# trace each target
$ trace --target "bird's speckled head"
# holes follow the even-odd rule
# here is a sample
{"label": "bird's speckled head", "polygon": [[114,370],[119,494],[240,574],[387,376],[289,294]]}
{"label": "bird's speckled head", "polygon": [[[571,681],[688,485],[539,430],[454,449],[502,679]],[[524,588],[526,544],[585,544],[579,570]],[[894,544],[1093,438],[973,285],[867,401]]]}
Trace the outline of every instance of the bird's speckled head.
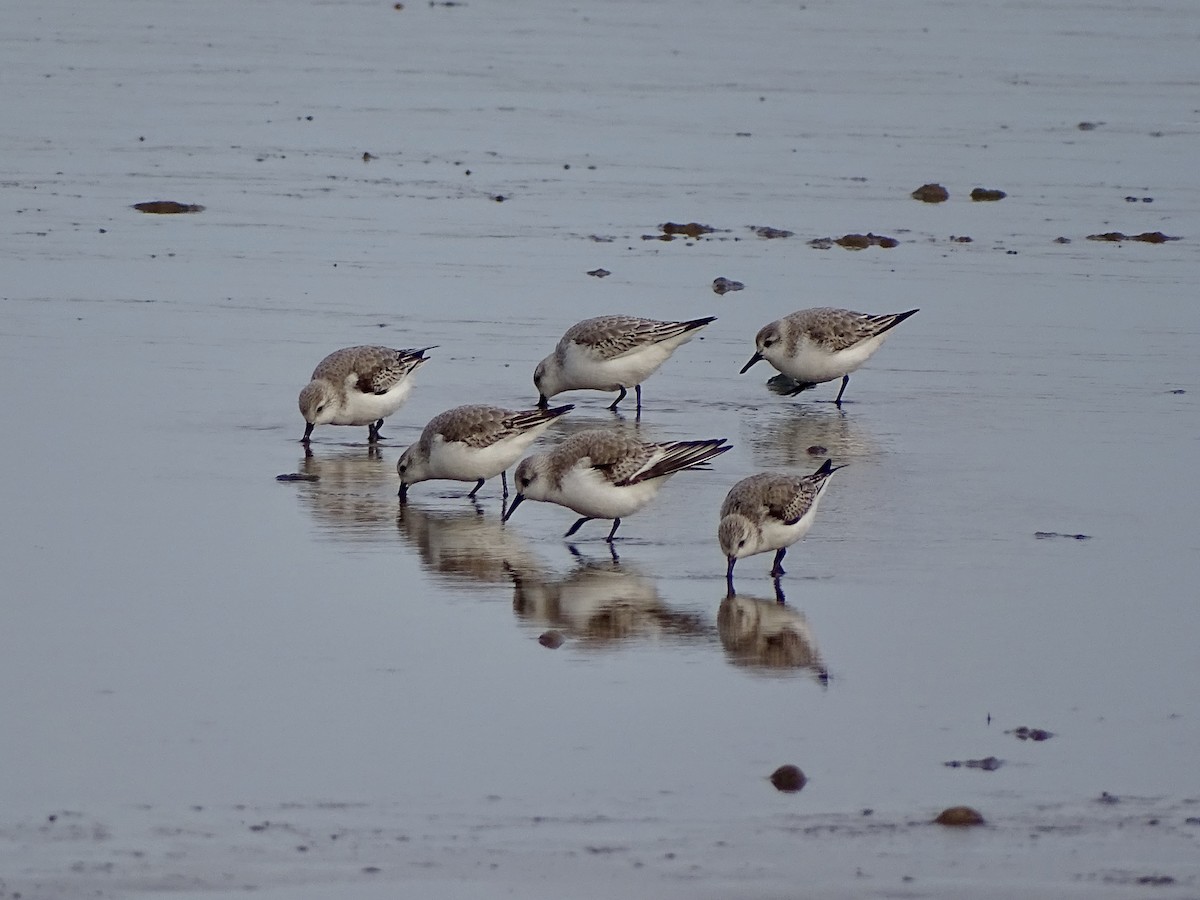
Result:
{"label": "bird's speckled head", "polygon": [[533,377],[534,384],[539,393],[539,406],[546,406],[549,399],[563,390],[561,382],[559,369],[555,355],[551,354],[541,361],[535,369]]}
{"label": "bird's speckled head", "polygon": [[299,396],[299,409],[306,422],[313,426],[330,423],[337,412],[336,393],[330,384],[326,381],[317,379],[310,382],[301,392]]}
{"label": "bird's speckled head", "polygon": [[738,513],[731,513],[721,519],[718,529],[718,539],[723,555],[729,560],[738,559],[754,554],[758,548],[758,533],[748,518]]}
{"label": "bird's speckled head", "polygon": [[396,467],[402,486],[418,483],[427,479],[425,462],[427,462],[424,455],[420,453],[418,447],[414,444],[406,449],[399,458]]}
{"label": "bird's speckled head", "polygon": [[532,456],[521,461],[514,473],[514,483],[518,494],[533,500],[540,500],[544,499],[549,488],[548,481],[536,456]]}

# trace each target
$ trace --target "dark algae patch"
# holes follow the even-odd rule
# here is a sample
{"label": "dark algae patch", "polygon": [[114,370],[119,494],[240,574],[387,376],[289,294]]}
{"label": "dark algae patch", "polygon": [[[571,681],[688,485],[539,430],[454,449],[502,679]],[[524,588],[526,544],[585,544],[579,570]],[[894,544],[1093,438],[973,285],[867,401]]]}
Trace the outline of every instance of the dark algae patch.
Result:
{"label": "dark algae patch", "polygon": [[1021,726],[1006,733],[1011,734],[1021,740],[1031,740],[1037,742],[1045,741],[1052,737],[1053,733],[1043,729]]}
{"label": "dark algae patch", "polygon": [[714,292],[720,295],[733,291],[739,291],[744,289],[744,284],[738,281],[731,280],[722,276],[715,279],[712,284],[712,288]]}
{"label": "dark algae patch", "polygon": [[976,188],[971,191],[970,195],[971,201],[984,202],[998,201],[1005,198],[1007,195],[1005,191],[994,189]]}
{"label": "dark algae patch", "polygon": [[156,200],[133,204],[132,208],[147,214],[173,214],[196,213],[203,211],[205,206],[197,204],[186,204],[175,201]]}
{"label": "dark algae patch", "polygon": [[820,238],[809,241],[809,245],[815,249],[829,249],[835,244],[849,250],[862,250],[874,246],[885,248],[895,248],[900,242],[894,238],[869,232],[865,235],[857,233],[847,234],[838,238]]}
{"label": "dark algae patch", "polygon": [[1066,533],[1047,531],[1037,531],[1034,536],[1040,540],[1044,539],[1063,538],[1078,540],[1089,540],[1092,536],[1081,533]]}
{"label": "dark algae patch", "polygon": [[791,237],[795,234],[789,230],[776,228],[768,226],[747,226],[753,231],[756,236],[766,239],[775,239]]}
{"label": "dark algae patch", "polygon": [[1135,235],[1128,235],[1121,232],[1111,232],[1087,235],[1088,240],[1108,242],[1138,241],[1147,243],[1158,244],[1179,240],[1179,237],[1168,236],[1160,231],[1146,232]]}
{"label": "dark algae patch", "polygon": [[658,225],[661,234],[655,235],[642,235],[643,240],[660,240],[669,241],[677,237],[696,239],[704,235],[715,233],[717,229],[712,226],[696,222],[684,223],[677,223],[669,221]]}
{"label": "dark algae patch", "polygon": [[993,756],[989,756],[981,759],[961,760],[952,760],[944,763],[945,766],[953,768],[966,768],[979,769],[985,771],[995,771],[1003,765],[1003,761]]}

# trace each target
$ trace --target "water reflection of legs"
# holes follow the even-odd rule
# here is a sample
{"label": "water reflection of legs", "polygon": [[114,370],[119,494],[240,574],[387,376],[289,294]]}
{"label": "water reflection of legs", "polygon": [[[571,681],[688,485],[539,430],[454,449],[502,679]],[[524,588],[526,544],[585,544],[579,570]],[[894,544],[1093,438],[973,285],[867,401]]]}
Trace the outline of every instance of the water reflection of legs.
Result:
{"label": "water reflection of legs", "polygon": [[776,601],[780,604],[786,604],[786,598],[782,587],[781,580],[777,577],[773,579],[774,592]]}
{"label": "water reflection of legs", "polygon": [[[570,553],[578,560],[582,563],[587,564],[592,561],[582,553],[574,543],[568,543],[567,547]],[[620,559],[613,543],[609,542],[607,545],[610,553],[612,562],[614,566],[619,565]]]}

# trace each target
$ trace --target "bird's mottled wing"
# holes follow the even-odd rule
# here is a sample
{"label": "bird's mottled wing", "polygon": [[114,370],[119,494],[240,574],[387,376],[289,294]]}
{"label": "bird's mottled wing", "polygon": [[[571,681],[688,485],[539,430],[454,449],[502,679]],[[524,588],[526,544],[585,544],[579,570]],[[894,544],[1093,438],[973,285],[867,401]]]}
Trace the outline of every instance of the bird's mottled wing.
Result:
{"label": "bird's mottled wing", "polygon": [[561,357],[570,343],[575,343],[598,359],[605,360],[617,358],[640,348],[678,336],[698,326],[695,322],[660,321],[624,315],[611,315],[586,320],[570,327],[560,343],[558,352]]}
{"label": "bird's mottled wing", "polygon": [[426,361],[424,354],[429,348],[394,350],[387,348],[360,348],[366,351],[379,351],[364,354],[355,361],[358,378],[358,389],[365,393],[384,394],[406,378],[417,368]]}

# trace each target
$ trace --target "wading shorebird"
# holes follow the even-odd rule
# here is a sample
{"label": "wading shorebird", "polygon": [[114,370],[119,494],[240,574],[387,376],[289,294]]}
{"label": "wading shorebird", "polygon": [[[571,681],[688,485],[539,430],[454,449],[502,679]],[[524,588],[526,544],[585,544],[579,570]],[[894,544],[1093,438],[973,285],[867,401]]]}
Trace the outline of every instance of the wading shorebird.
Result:
{"label": "wading shorebird", "polygon": [[694,338],[699,330],[716,319],[712,316],[686,321],[660,321],[623,315],[608,315],[581,321],[567,330],[552,353],[538,364],[533,376],[539,395],[539,406],[547,406],[549,398],[563,392],[579,390],[620,391],[609,408],[615,410],[631,386],[635,389],[638,413],[642,406],[641,384],[665,362],[678,347]]}
{"label": "wading shorebird", "polygon": [[881,345],[892,328],[920,310],[916,309],[894,314],[872,315],[838,308],[822,307],[798,311],[763,327],[756,335],[756,351],[741,370],[742,375],[759,361],[765,360],[777,370],[798,383],[785,392],[791,395],[841,377],[842,383],[834,403],[840,408],[850,374],[864,364]]}
{"label": "wading shorebird", "polygon": [[718,539],[721,549],[727,560],[727,585],[729,592],[733,593],[733,572],[736,561],[741,558],[774,550],[776,554],[770,574],[776,580],[785,573],[781,565],[787,548],[804,538],[812,526],[819,502],[833,473],[844,466],[834,466],[828,458],[814,474],[803,476],[763,473],[750,476],[736,483],[731,489],[721,507]]}
{"label": "wading shorebird", "polygon": [[368,442],[374,444],[379,440],[379,431],[385,418],[400,408],[412,390],[412,373],[428,359],[423,354],[434,347],[398,350],[379,346],[355,346],[334,351],[321,361],[313,372],[310,383],[299,394],[299,408],[307,424],[301,442],[307,444],[315,427],[323,424],[368,426]]}
{"label": "wading shorebird", "polygon": [[532,455],[521,462],[515,472],[516,495],[503,520],[507,521],[525,499],[550,502],[569,508],[583,516],[563,535],[570,538],[584,523],[596,518],[614,520],[606,540],[612,542],[623,517],[638,511],[655,497],[662,486],[671,476],[686,469],[699,467],[732,448],[721,439],[659,443],[647,443],[614,430],[595,429],[576,433],[551,450]]}
{"label": "wading shorebird", "polygon": [[400,481],[399,495],[401,502],[406,502],[409,486],[426,480],[441,479],[477,482],[467,497],[473,499],[488,478],[501,475],[505,500],[509,495],[506,472],[555,419],[573,409],[573,405],[517,411],[488,405],[463,405],[439,414],[426,425],[418,441],[405,450],[396,465]]}

